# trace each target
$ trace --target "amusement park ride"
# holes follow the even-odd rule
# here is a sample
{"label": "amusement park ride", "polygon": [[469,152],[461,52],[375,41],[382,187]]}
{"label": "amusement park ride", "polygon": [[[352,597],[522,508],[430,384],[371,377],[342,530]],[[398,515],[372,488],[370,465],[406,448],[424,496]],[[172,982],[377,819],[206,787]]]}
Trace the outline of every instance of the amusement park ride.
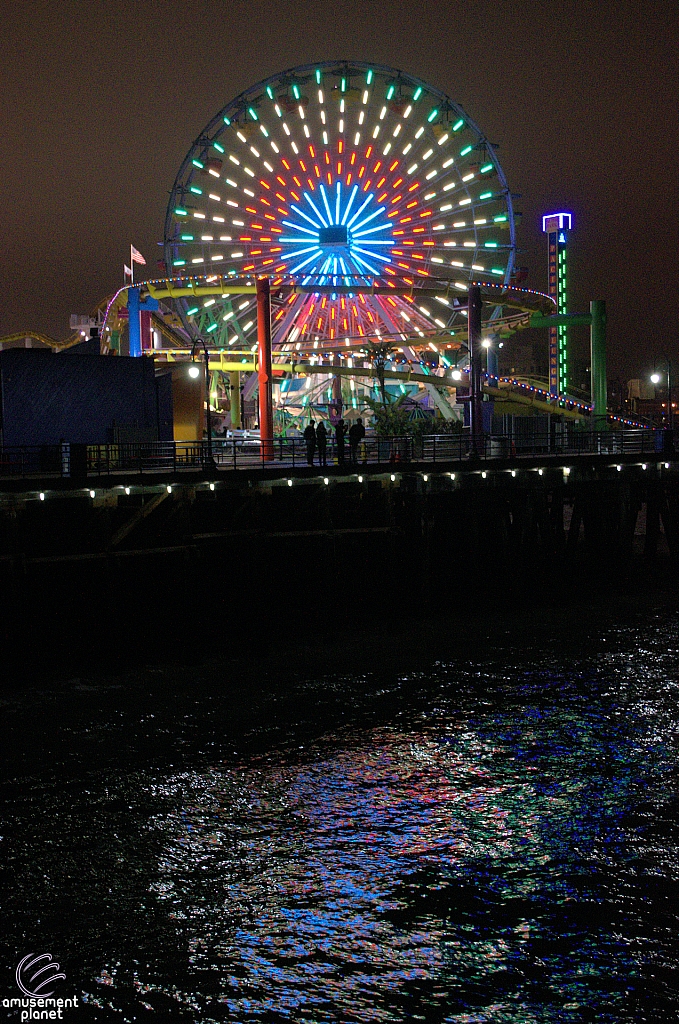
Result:
{"label": "amusement park ride", "polygon": [[[243,404],[257,397],[262,442],[309,417],[370,418],[375,401],[402,401],[413,410],[434,409],[445,420],[461,419],[468,400],[472,432],[482,429],[482,400],[491,399],[502,407],[606,425],[605,304],[593,301],[589,314],[568,315],[565,300],[567,213],[544,218],[550,252],[548,295],[522,288],[514,266],[516,248],[513,198],[493,145],[463,109],[439,91],[401,71],[366,63],[336,61],[291,68],[248,89],[220,111],[200,133],[177,172],[166,214],[162,271],[156,278],[124,287],[100,304],[93,317],[103,354],[151,355],[176,373],[192,364],[197,347],[205,352],[212,379],[206,389],[216,417],[235,430],[243,425]],[[547,386],[497,376],[497,346],[516,331],[533,325],[550,331],[550,378]],[[570,323],[591,325],[591,402],[568,393],[567,327]],[[77,332],[67,345],[83,340]]]}

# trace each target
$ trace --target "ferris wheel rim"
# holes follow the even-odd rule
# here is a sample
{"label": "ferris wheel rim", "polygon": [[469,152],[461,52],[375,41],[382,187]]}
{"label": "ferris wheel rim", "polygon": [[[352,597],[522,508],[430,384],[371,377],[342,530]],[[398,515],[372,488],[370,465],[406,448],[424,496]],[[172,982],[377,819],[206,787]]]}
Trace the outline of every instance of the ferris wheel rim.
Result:
{"label": "ferris wheel rim", "polygon": [[[503,273],[503,284],[509,285],[515,250],[515,236],[512,197],[503,171],[492,146],[481,129],[460,104],[454,101],[444,92],[404,70],[372,62],[343,60],[339,59],[293,66],[273,74],[244,90],[222,107],[212,118],[191,145],[177,173],[170,197],[165,220],[165,257],[168,264],[175,237],[172,232],[173,210],[176,194],[193,173],[192,168],[198,153],[205,153],[225,131],[224,122],[230,123],[230,115],[241,115],[255,104],[265,102],[267,87],[279,90],[297,79],[303,88],[314,75],[329,73],[339,75],[344,71],[349,79],[352,75],[367,74],[387,76],[401,86],[414,87],[426,93],[427,97],[440,100],[445,106],[445,110],[459,114],[464,120],[464,127],[475,137],[477,147],[485,146],[492,156],[493,169],[501,186],[502,202],[506,205],[509,234],[509,245],[505,247],[508,256]],[[180,307],[178,310],[188,332],[194,336],[202,335]],[[378,279],[378,274],[364,274],[365,281]],[[447,274],[450,283],[455,275],[454,271]],[[259,267],[255,272],[257,276],[263,276]],[[406,282],[403,292],[409,290]]]}

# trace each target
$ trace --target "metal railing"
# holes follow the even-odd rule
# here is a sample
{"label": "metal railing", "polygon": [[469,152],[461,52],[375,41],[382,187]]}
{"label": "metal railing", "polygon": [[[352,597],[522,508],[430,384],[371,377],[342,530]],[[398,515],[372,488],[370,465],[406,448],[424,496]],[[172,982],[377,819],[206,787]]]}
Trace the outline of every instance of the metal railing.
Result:
{"label": "metal railing", "polygon": [[464,462],[469,459],[572,458],[591,455],[644,455],[660,457],[674,454],[672,431],[627,429],[623,431],[534,433],[525,436],[488,434],[472,439],[467,432],[439,435],[386,437],[368,436],[355,447],[348,443],[339,448],[333,439],[328,443],[324,453],[317,446],[311,454],[304,439],[276,438],[270,442],[261,442],[258,438],[212,439],[212,462],[205,442],[135,442],[87,445],[65,444],[0,448],[0,479],[58,478],[87,479],[91,477],[142,476],[210,471],[302,469],[306,467],[348,469],[361,465],[383,466]]}

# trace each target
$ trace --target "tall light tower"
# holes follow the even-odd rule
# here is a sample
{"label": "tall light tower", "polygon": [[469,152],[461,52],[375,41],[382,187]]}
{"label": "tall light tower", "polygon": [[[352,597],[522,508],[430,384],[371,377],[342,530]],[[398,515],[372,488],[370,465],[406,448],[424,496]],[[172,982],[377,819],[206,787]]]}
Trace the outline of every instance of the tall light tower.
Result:
{"label": "tall light tower", "polygon": [[[572,222],[572,214],[564,212],[545,214],[542,219],[543,231],[548,236],[548,294],[556,301],[556,313],[567,313],[567,241]],[[567,328],[563,326],[549,327],[549,393],[554,396],[567,393],[569,372],[567,342]]]}

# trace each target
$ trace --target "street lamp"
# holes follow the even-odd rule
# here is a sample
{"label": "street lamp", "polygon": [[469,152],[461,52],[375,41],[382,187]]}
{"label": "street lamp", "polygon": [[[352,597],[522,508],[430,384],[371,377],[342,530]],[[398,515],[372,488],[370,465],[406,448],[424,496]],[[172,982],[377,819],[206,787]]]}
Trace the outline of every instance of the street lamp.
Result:
{"label": "street lamp", "polygon": [[[667,398],[667,425],[671,430],[673,427],[672,400],[672,365],[670,359],[663,352],[663,357],[665,361]],[[662,375],[656,371],[649,376],[651,381],[654,385],[658,385],[662,379]]]}
{"label": "street lamp", "polygon": [[209,469],[215,469],[216,467],[213,455],[212,444],[212,421],[210,401],[210,385],[209,362],[209,354],[207,346],[203,339],[195,339],[192,346],[191,355],[191,364],[188,371],[189,375],[194,379],[198,377],[200,372],[198,367],[195,363],[195,355],[197,346],[201,345],[203,349],[205,368],[205,386],[207,441],[207,465]]}
{"label": "street lamp", "polygon": [[498,356],[497,347],[495,344],[496,337],[492,336],[483,339],[481,343],[486,352],[486,369],[489,377],[498,377]]}

